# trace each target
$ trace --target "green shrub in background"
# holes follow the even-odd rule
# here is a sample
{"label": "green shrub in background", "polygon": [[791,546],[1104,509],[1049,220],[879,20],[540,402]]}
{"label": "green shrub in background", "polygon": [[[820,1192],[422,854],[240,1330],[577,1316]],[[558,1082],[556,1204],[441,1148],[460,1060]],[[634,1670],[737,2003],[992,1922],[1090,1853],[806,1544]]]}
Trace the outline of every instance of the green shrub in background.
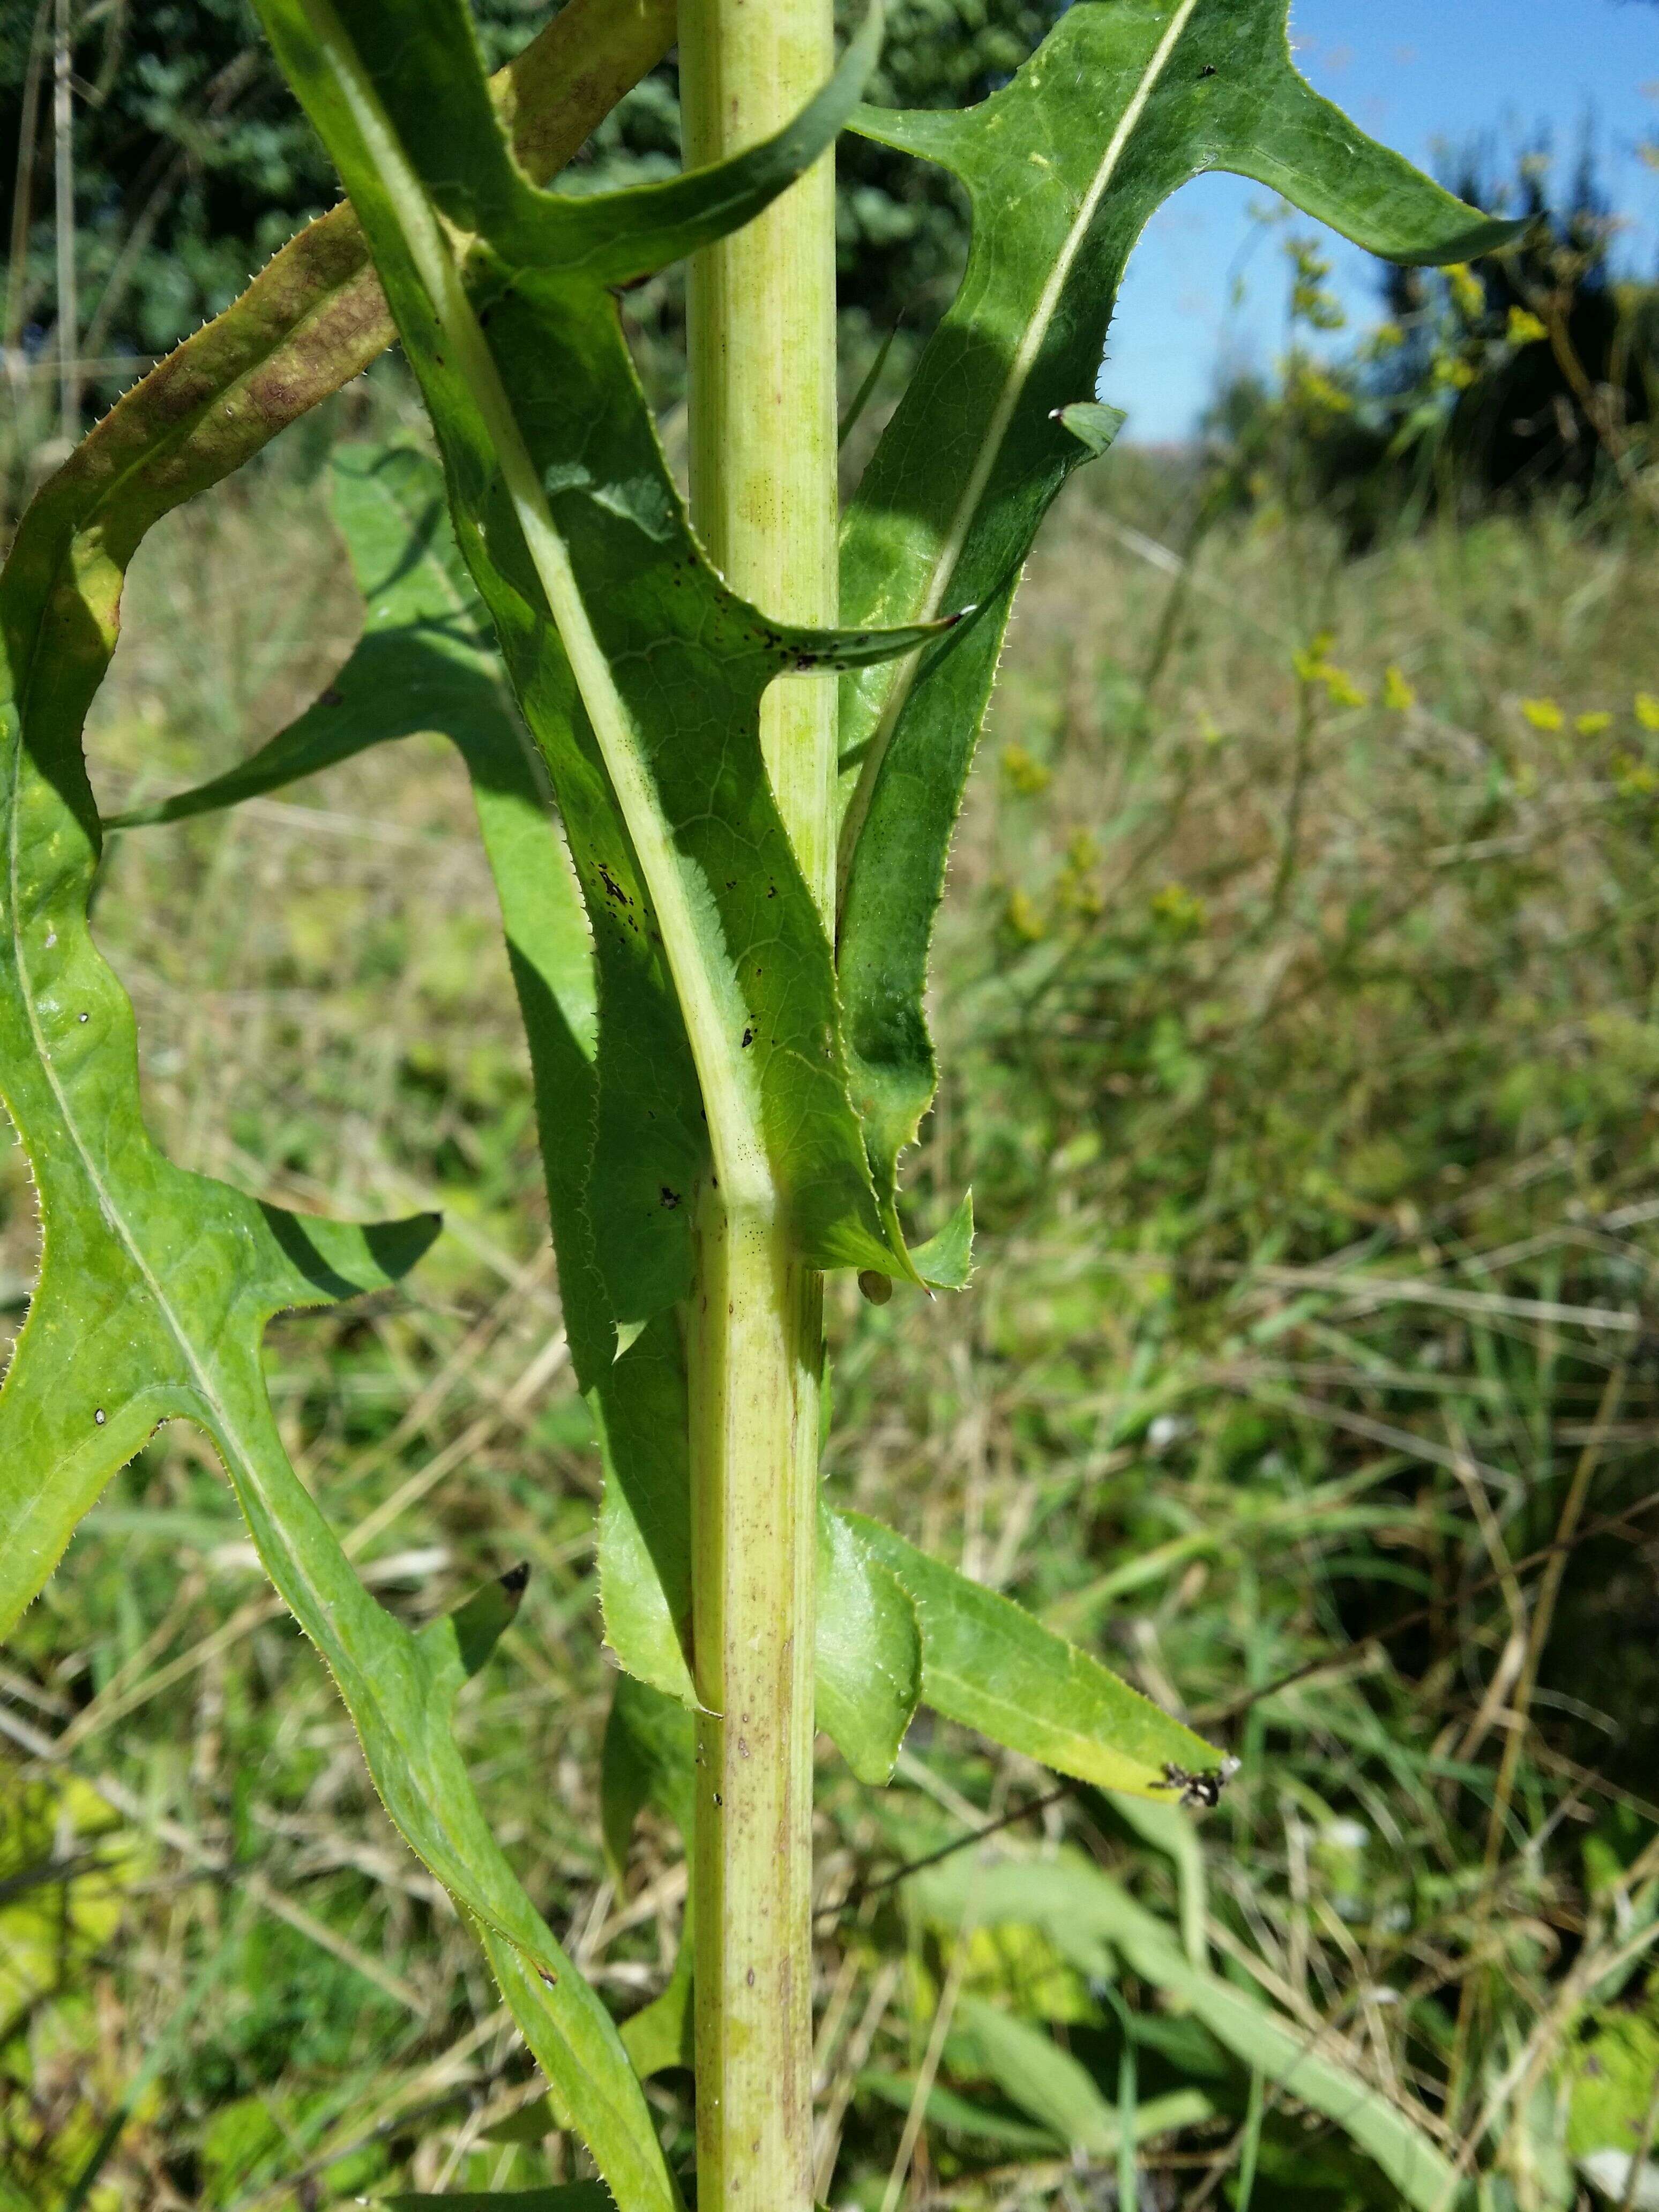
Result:
{"label": "green shrub in background", "polygon": [[1461,163],[1456,189],[1513,211],[1528,227],[1516,246],[1474,267],[1424,273],[1379,267],[1382,317],[1344,356],[1330,362],[1318,341],[1345,326],[1345,312],[1327,287],[1331,266],[1312,237],[1296,231],[1287,235],[1289,347],[1270,378],[1249,370],[1228,379],[1206,416],[1213,508],[1284,499],[1330,513],[1356,550],[1374,544],[1383,530],[1450,501],[1464,512],[1565,492],[1584,500],[1611,483],[1628,486],[1644,460],[1659,380],[1659,295],[1652,286],[1620,276],[1612,255],[1619,226],[1589,147],[1559,189],[1547,153],[1523,155],[1506,185],[1474,155]]}

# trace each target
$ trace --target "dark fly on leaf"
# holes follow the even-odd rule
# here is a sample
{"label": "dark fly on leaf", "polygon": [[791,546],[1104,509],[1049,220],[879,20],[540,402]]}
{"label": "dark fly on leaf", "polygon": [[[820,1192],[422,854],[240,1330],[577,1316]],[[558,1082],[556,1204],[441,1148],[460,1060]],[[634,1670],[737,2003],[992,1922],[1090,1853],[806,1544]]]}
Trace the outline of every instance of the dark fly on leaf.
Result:
{"label": "dark fly on leaf", "polygon": [[1172,1762],[1164,1765],[1163,1781],[1152,1787],[1179,1790],[1182,1806],[1216,1808],[1227,1784],[1242,1765],[1236,1757],[1228,1757],[1216,1768],[1194,1773]]}

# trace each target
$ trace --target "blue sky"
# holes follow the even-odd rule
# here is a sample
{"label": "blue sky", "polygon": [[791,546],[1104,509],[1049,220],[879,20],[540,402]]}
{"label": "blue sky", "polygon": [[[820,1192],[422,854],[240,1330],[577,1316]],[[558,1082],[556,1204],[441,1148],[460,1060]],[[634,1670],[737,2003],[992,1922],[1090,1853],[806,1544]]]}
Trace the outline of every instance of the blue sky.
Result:
{"label": "blue sky", "polygon": [[[1620,258],[1645,274],[1659,271],[1659,172],[1641,161],[1638,146],[1659,141],[1659,5],[1622,0],[1293,0],[1292,33],[1300,65],[1318,89],[1344,106],[1366,129],[1431,168],[1438,150],[1484,137],[1502,167],[1547,129],[1563,164],[1574,158],[1587,118],[1593,122],[1613,203],[1631,221]],[[1218,360],[1227,354],[1268,368],[1282,345],[1285,285],[1278,241],[1251,216],[1270,201],[1260,186],[1218,175],[1192,184],[1156,217],[1131,264],[1101,386],[1103,395],[1129,410],[1128,436],[1147,442],[1185,435],[1212,387]],[[1344,297],[1361,317],[1371,313],[1372,276],[1366,259],[1326,234]],[[1243,270],[1243,304],[1229,308],[1233,276]]]}

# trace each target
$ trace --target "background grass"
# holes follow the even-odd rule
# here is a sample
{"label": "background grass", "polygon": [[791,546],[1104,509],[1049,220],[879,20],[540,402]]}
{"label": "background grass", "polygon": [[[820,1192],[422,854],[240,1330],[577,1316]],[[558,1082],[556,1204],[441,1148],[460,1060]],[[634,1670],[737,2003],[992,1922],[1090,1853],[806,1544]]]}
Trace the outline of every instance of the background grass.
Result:
{"label": "background grass", "polygon": [[[939,928],[936,1016],[947,1078],[911,1178],[924,1217],[973,1184],[981,1264],[968,1297],[875,1310],[836,1285],[830,1486],[1032,1607],[1237,1752],[1243,1771],[1199,1829],[1211,1955],[1492,2176],[1491,2206],[1571,2204],[1583,2153],[1651,2136],[1659,2011],[1643,1977],[1659,1923],[1659,1534],[1652,1285],[1659,1235],[1655,866],[1659,775],[1659,585],[1647,498],[1432,524],[1351,557],[1332,525],[1271,499],[1212,530],[1183,569],[1198,491],[1179,467],[1126,454],[1079,479],[1028,578]],[[464,1702],[463,1742],[498,1830],[554,1926],[621,2013],[662,1985],[684,1897],[675,1840],[647,1828],[620,1892],[600,1862],[594,1779],[606,1705],[591,1545],[599,1462],[559,1333],[524,1050],[461,770],[437,738],[385,749],[276,800],[111,843],[94,926],[138,1006],[148,1111],[176,1158],[274,1198],[362,1215],[441,1205],[448,1231],[404,1292],[272,1333],[273,1390],[295,1460],[386,1604],[422,1618],[520,1558],[534,1570],[520,1621]],[[471,1943],[374,1806],[344,1711],[264,1583],[208,1448],[173,1427],[111,1488],[3,1658],[0,1700],[0,2203],[310,2208],[392,2187],[527,2187],[576,2172]],[[939,1891],[870,1883],[1052,1790],[1041,1771],[923,1718],[890,1794],[855,1786],[826,1747],[820,1771],[819,2192],[834,2205],[1110,2203],[1121,2179],[1061,2093],[1119,2103],[1126,2001],[1138,2032],[1132,2094],[1149,2104],[1212,2062],[1149,1990],[1094,1987],[1037,1929],[959,1936]],[[315,695],[352,641],[358,614],[318,473],[334,430],[396,418],[396,387],[372,384],[257,469],[162,525],[141,556],[89,754],[106,810],[228,766]],[[1142,2148],[1143,2203],[1396,2202],[1336,2133],[1228,2069],[1202,2075],[1213,2114]],[[1063,1834],[1173,1917],[1175,1877],[1103,1798],[1073,1792],[979,1848],[1042,1863]],[[20,1154],[4,1154],[0,1291],[18,1316],[34,1267],[34,1214]],[[986,2007],[1044,2037],[1035,2073],[983,2027]],[[688,2142],[688,2080],[654,2085],[665,2131]]]}

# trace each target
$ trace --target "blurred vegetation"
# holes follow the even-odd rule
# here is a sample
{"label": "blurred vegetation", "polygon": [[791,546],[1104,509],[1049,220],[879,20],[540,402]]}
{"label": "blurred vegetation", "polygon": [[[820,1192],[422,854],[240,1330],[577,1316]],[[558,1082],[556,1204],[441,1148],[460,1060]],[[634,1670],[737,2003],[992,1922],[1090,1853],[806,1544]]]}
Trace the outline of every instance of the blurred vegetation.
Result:
{"label": "blurred vegetation", "polygon": [[1506,181],[1484,159],[1466,159],[1450,179],[1462,196],[1528,222],[1519,245],[1475,266],[1421,271],[1378,264],[1382,315],[1346,352],[1330,353],[1330,335],[1346,327],[1346,313],[1328,286],[1332,264],[1314,235],[1286,234],[1288,347],[1271,377],[1248,372],[1228,378],[1207,417],[1212,512],[1288,494],[1340,520],[1354,549],[1448,502],[1467,514],[1565,492],[1587,501],[1608,486],[1627,492],[1640,477],[1659,400],[1659,288],[1617,274],[1613,255],[1620,226],[1598,182],[1592,145],[1563,181],[1547,151],[1526,154]]}

